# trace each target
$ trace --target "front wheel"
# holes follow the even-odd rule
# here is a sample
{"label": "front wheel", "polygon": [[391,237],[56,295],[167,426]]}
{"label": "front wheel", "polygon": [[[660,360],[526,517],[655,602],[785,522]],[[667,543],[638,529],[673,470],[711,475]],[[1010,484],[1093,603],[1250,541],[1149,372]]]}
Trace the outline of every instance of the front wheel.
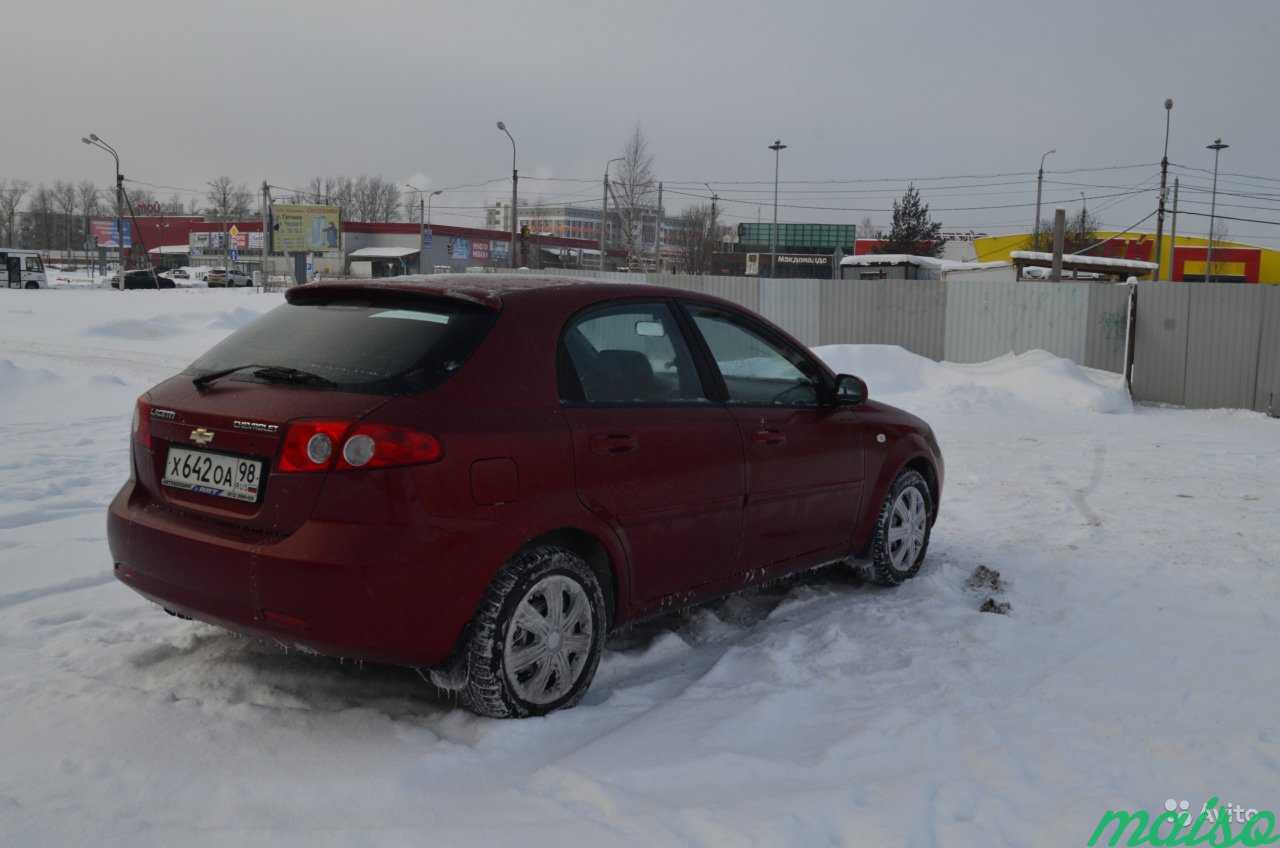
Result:
{"label": "front wheel", "polygon": [[914,470],[905,470],[899,474],[891,486],[879,514],[871,548],[872,571],[875,581],[883,585],[895,586],[917,574],[925,557],[931,530],[932,500],[927,482],[921,474]]}
{"label": "front wheel", "polygon": [[581,557],[564,548],[541,545],[517,556],[502,569],[489,587],[471,626],[466,649],[467,681],[461,693],[463,704],[480,715],[502,718],[542,715],[577,704],[591,683],[603,651],[606,623],[604,596],[594,572]]}

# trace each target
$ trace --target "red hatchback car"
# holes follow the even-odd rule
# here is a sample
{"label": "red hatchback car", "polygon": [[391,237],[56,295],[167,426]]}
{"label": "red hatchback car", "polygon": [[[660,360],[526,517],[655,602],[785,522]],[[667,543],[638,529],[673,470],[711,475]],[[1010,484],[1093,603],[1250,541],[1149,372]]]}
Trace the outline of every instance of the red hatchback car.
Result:
{"label": "red hatchback car", "polygon": [[132,427],[132,474],[109,508],[109,541],[117,578],[172,613],[328,654],[418,667],[480,714],[499,717],[541,714],[577,703],[593,678],[609,629],[819,564],[859,561],[882,583],[895,584],[917,573],[925,554],[943,483],[943,460],[929,425],[908,413],[870,400],[860,378],[833,373],[804,346],[752,312],[715,297],[655,286],[517,276],[435,276],[426,281],[338,282],[293,287],[283,305],[229,336],[188,368],[139,397]]}

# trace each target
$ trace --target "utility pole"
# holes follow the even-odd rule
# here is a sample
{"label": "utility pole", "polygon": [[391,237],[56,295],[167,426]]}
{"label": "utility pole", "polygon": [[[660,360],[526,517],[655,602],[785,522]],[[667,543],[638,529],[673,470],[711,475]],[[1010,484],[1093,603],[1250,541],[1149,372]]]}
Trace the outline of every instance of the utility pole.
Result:
{"label": "utility pole", "polygon": [[420,212],[419,253],[419,273],[425,273],[426,250],[425,245],[426,221],[425,215],[426,201],[425,197],[421,193],[419,198]]}
{"label": "utility pole", "polygon": [[1064,208],[1055,209],[1053,255],[1050,280],[1054,282],[1060,282],[1062,278],[1063,257],[1065,238],[1065,222],[1066,218]]}
{"label": "utility pole", "polygon": [[769,148],[775,152],[775,178],[773,202],[773,221],[771,235],[770,266],[769,277],[776,276],[777,230],[777,214],[780,161],[780,151],[788,146],[784,144],[777,138]]}
{"label": "utility pole", "polygon": [[657,217],[655,240],[655,273],[661,274],[661,251],[663,219],[663,184],[660,180],[658,194]]}
{"label": "utility pole", "polygon": [[1155,260],[1157,267],[1153,279],[1161,280],[1163,235],[1168,167],[1168,147],[1171,110],[1173,106],[1173,98],[1166,98],[1164,105],[1166,112],[1166,130],[1163,155],[1161,161],[1161,176],[1157,216],[1157,225],[1155,247]]}
{"label": "utility pole", "polygon": [[1214,150],[1215,156],[1211,200],[1211,208],[1207,255],[1204,282],[1210,282],[1212,275],[1212,268],[1214,249],[1214,233],[1216,209],[1216,189],[1218,173],[1219,156],[1223,149],[1227,149],[1229,145],[1222,143],[1221,138],[1217,138],[1213,144],[1207,146],[1206,149]]}
{"label": "utility pole", "polygon": [[622,161],[623,157],[616,157],[607,161],[604,172],[603,185],[602,210],[599,237],[600,263],[599,270],[603,272],[605,268],[606,246],[606,237],[608,225],[609,168],[614,161]]}
{"label": "utility pole", "polygon": [[268,266],[271,249],[271,240],[270,187],[265,179],[262,184],[262,207],[261,211],[262,227],[261,262],[261,277],[260,284],[264,288],[268,285]]}
{"label": "utility pole", "polygon": [[1179,187],[1179,179],[1175,177],[1173,189],[1173,195],[1170,238],[1170,246],[1169,253],[1170,257],[1169,270],[1169,276],[1171,281],[1173,276],[1173,270],[1175,266],[1174,259],[1177,244],[1176,240]]}
{"label": "utility pole", "polygon": [[1056,154],[1056,149],[1052,149],[1042,154],[1038,173],[1035,212],[1035,217],[1033,224],[1032,249],[1038,249],[1038,242],[1040,219],[1042,189],[1044,170],[1044,162],[1048,155]]}

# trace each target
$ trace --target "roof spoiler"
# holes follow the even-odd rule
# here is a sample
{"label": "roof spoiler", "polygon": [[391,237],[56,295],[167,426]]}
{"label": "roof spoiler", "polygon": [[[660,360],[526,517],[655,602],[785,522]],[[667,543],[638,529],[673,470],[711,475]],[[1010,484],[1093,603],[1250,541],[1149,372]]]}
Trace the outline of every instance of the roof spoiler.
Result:
{"label": "roof spoiler", "polygon": [[304,284],[286,289],[285,296],[288,303],[293,304],[317,303],[337,297],[377,297],[400,298],[406,297],[441,298],[461,301],[496,311],[502,308],[502,300],[497,293],[480,289],[465,289],[452,286],[433,286],[429,284],[385,283],[354,281],[334,281]]}

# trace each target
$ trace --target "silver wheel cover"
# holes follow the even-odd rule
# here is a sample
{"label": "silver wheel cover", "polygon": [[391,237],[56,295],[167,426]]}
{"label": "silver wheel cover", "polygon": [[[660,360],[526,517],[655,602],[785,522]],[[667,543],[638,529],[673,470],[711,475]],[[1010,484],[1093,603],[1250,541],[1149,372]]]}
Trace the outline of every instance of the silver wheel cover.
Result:
{"label": "silver wheel cover", "polygon": [[578,582],[564,575],[551,575],[537,582],[518,603],[506,635],[503,658],[504,673],[513,690],[524,701],[540,705],[551,703],[565,696],[579,680],[588,661],[592,646],[593,630],[592,610],[586,591]]}
{"label": "silver wheel cover", "polygon": [[891,509],[887,537],[889,557],[893,568],[900,572],[907,572],[912,568],[924,545],[927,525],[927,514],[923,496],[919,490],[913,486],[909,486],[900,492]]}

